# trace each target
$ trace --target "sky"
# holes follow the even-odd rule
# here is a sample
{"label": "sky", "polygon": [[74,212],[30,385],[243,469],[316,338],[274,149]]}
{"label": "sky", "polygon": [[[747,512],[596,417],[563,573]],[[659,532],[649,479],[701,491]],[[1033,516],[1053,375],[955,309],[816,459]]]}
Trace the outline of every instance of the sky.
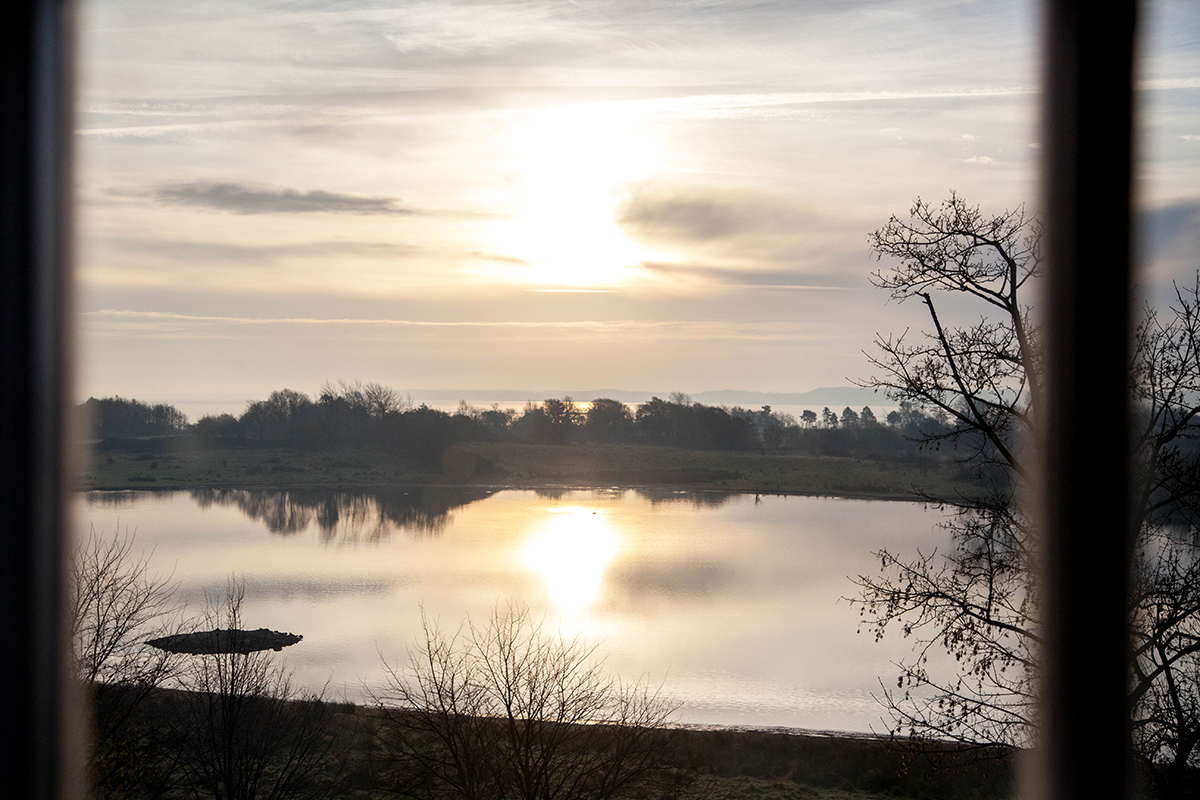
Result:
{"label": "sky", "polygon": [[[214,2],[178,4],[147,0],[87,0],[81,11],[77,130],[78,397],[118,395],[175,404],[189,414],[233,412],[283,386],[314,393],[324,380],[378,381],[419,397],[422,389],[632,390],[697,392],[726,389],[793,393],[867,378],[874,335],[920,328],[925,319],[916,303],[896,304],[872,285],[867,235],[920,198],[938,202],[953,190],[988,213],[1038,201],[1038,14],[1036,4],[902,0],[785,2],[570,0],[535,2]],[[1138,176],[1145,293],[1156,298],[1176,279],[1194,279],[1200,235],[1200,7],[1173,0],[1148,4],[1143,25]]]}

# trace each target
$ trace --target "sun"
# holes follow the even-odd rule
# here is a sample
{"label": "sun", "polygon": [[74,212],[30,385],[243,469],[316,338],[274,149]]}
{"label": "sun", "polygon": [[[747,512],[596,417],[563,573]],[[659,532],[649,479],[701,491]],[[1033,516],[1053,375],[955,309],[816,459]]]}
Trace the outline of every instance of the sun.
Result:
{"label": "sun", "polygon": [[660,162],[658,146],[646,122],[620,104],[601,103],[548,107],[532,113],[509,129],[513,194],[512,216],[494,227],[494,250],[512,261],[494,266],[493,272],[500,278],[547,287],[601,287],[622,283],[636,274],[636,267],[654,254],[624,234],[618,220],[624,188],[653,175]]}

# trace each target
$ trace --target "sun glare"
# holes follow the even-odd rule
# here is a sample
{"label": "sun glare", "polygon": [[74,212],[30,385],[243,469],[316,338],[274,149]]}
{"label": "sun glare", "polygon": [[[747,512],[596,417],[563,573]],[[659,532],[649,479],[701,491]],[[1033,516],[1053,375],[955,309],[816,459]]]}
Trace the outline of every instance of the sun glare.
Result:
{"label": "sun glare", "polygon": [[542,579],[550,602],[562,612],[582,612],[599,600],[604,573],[618,552],[618,538],[603,511],[583,507],[553,508],[544,525],[529,536],[523,551],[523,561],[526,567]]}
{"label": "sun glare", "polygon": [[521,263],[496,265],[495,271],[500,277],[543,286],[590,287],[618,284],[632,276],[637,265],[653,255],[623,234],[617,221],[622,188],[652,175],[659,160],[654,138],[638,118],[617,104],[554,106],[540,110],[511,129],[513,185],[516,195],[514,216],[497,226],[495,250]]}

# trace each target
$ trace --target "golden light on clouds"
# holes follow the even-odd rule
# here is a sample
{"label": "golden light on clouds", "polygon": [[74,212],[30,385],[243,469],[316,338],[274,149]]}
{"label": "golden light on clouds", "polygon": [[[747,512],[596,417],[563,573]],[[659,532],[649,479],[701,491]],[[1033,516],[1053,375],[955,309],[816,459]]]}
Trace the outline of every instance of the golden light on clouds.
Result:
{"label": "golden light on clouds", "polygon": [[[328,378],[358,378],[392,384],[424,403],[423,391],[514,389],[557,396],[604,387],[657,393],[727,389],[791,392],[844,384],[876,331],[903,330],[911,312],[870,289],[866,234],[921,196],[938,197],[951,186],[986,209],[1011,207],[1036,196],[1037,77],[1032,6],[1020,2],[922,15],[910,0],[865,11],[836,4],[454,3],[420,0],[390,10],[358,2],[296,4],[275,0],[185,5],[128,0],[81,4],[78,127],[79,308],[87,313],[79,393],[201,403],[194,411],[240,413],[247,399],[284,386],[312,392]],[[1156,173],[1170,180],[1155,202],[1195,197],[1195,112],[1189,60],[1148,72],[1171,113],[1155,135]]]}
{"label": "golden light on clouds", "polygon": [[490,272],[502,279],[542,286],[593,287],[623,283],[636,275],[636,265],[657,255],[625,235],[617,222],[623,191],[633,183],[646,180],[661,170],[661,147],[645,120],[622,104],[555,105],[534,112],[509,130],[512,217],[494,225],[494,249],[515,261],[494,266]]}
{"label": "golden light on clouds", "polygon": [[603,510],[575,506],[548,509],[549,515],[540,528],[531,533],[523,549],[522,560],[525,567],[540,578],[545,588],[549,603],[561,613],[577,613],[588,610],[600,597],[604,574],[619,552],[619,539]]}

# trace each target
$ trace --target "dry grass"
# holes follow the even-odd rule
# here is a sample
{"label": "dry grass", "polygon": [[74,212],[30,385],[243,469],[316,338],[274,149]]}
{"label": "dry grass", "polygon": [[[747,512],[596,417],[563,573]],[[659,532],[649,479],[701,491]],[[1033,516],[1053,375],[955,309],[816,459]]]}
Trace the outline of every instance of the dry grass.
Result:
{"label": "dry grass", "polygon": [[432,473],[413,464],[403,454],[368,450],[323,452],[269,448],[202,449],[185,441],[152,443],[145,452],[105,451],[91,453],[79,480],[80,489],[240,487],[369,486],[428,483],[473,484],[507,487],[580,487],[635,486],[911,500],[917,491],[943,495],[970,491],[970,483],[949,464],[938,462],[887,462],[780,452],[717,452],[634,445],[536,445],[505,442],[457,444],[444,453],[441,473]]}
{"label": "dry grass", "polygon": [[[1002,800],[1012,795],[1010,761],[1005,753],[970,753],[934,743],[909,746],[858,737],[819,736],[762,731],[676,729],[665,741],[670,772],[642,800],[902,800]],[[405,769],[394,761],[395,752],[384,744],[397,736],[392,714],[370,707],[334,704],[328,731],[333,747],[324,770],[314,781],[331,789],[333,797],[371,800],[401,796],[396,790],[407,783]],[[149,745],[158,752],[172,744],[151,732],[166,730],[178,704],[187,698],[179,691],[161,691],[139,713],[138,727],[148,732],[143,744],[130,750],[131,757]]]}
{"label": "dry grass", "polygon": [[170,449],[146,452],[97,452],[91,454],[79,480],[80,489],[95,489],[236,487],[359,486],[427,482],[430,476],[396,455],[374,451],[321,453],[265,448],[261,449]]}
{"label": "dry grass", "polygon": [[951,465],[930,461],[919,464],[819,456],[782,452],[719,452],[632,445],[579,445],[565,446],[506,443],[463,443],[450,448],[443,459],[446,473],[462,481],[493,482],[521,486],[653,486],[747,492],[804,494],[889,499],[911,499],[917,490],[942,494],[970,490],[970,484]]}

